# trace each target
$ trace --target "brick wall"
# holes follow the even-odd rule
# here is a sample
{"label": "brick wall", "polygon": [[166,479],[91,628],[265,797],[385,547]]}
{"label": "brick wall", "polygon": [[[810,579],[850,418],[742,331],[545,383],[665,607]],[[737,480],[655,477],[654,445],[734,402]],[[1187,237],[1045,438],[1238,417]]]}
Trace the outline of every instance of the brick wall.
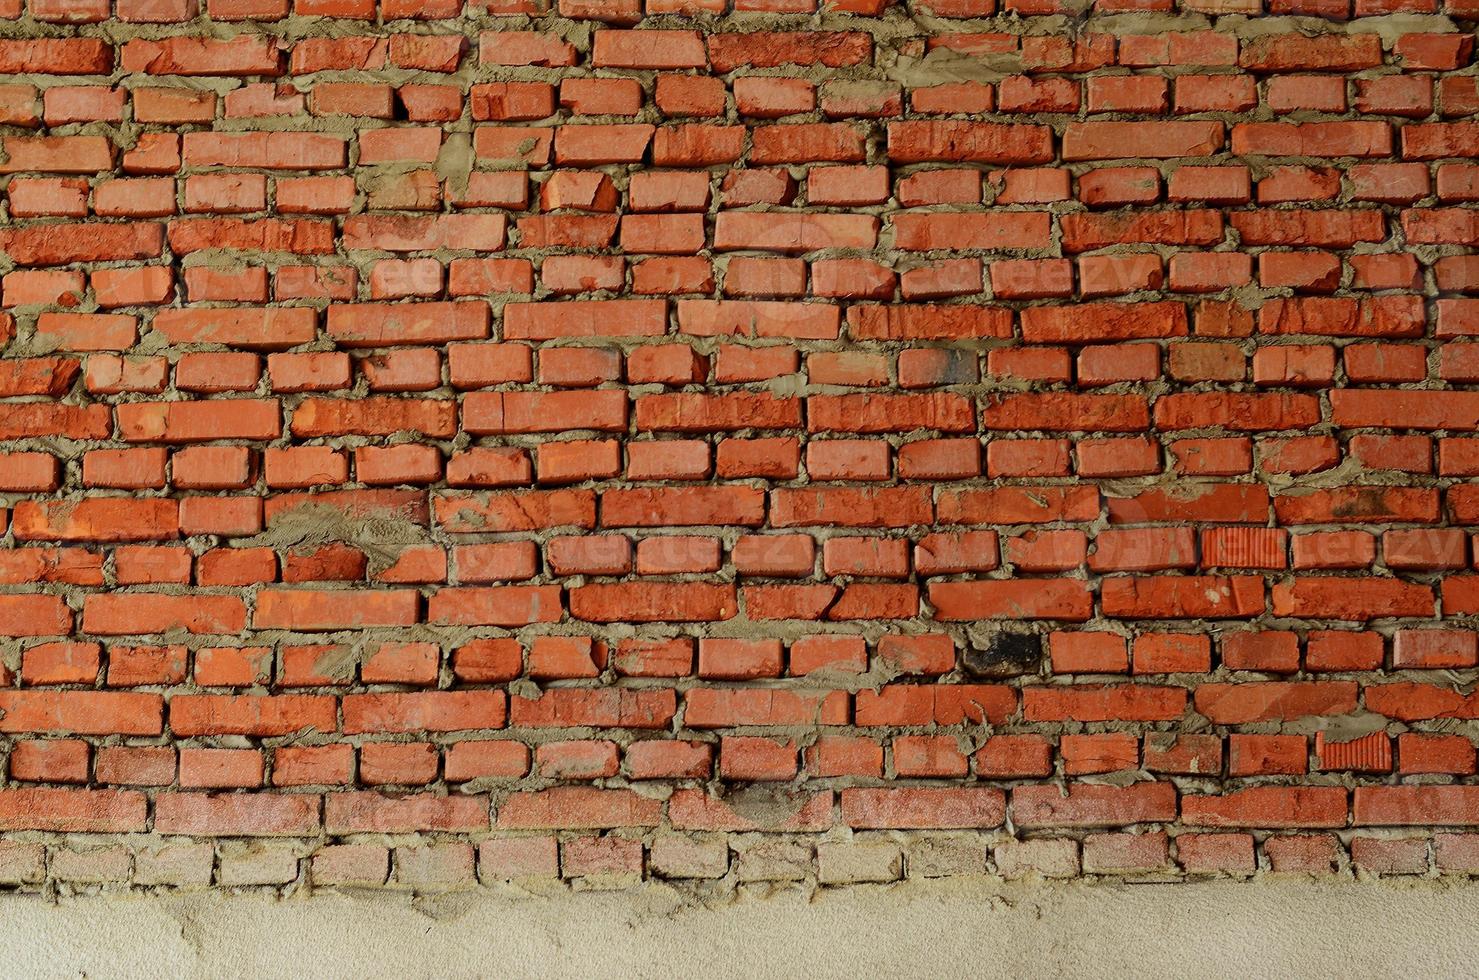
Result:
{"label": "brick wall", "polygon": [[1468,571],[1479,510],[1479,257],[1479,76],[1473,71],[1475,0],[1124,0],[1060,17],[1052,0],[837,0],[647,0],[476,0],[125,0],[0,0],[3,304],[0,332],[0,725],[7,765],[0,801],[0,881],[441,886],[535,875],[884,881],[901,875],[1479,869],[1473,721],[1479,576]]}

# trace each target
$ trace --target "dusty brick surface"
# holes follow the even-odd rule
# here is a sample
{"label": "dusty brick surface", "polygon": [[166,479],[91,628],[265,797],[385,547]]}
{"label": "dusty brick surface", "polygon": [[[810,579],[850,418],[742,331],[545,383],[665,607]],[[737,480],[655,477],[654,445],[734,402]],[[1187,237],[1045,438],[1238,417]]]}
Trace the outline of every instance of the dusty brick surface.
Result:
{"label": "dusty brick surface", "polygon": [[0,3],[0,515],[0,880],[19,888],[192,887],[607,887],[654,877],[708,888],[799,880],[827,886],[968,874],[1460,874],[1474,871],[1476,697],[1479,491],[1479,137],[1474,0],[1287,2],[915,0],[480,0],[470,3],[15,0]]}

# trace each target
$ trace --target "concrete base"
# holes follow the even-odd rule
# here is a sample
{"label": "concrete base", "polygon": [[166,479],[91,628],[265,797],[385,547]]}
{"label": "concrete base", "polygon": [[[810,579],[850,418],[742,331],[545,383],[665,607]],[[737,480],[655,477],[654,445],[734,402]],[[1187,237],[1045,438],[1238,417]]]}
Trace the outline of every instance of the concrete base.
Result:
{"label": "concrete base", "polygon": [[8,977],[438,977],[839,977],[1211,977],[1472,976],[1479,944],[1468,925],[1479,917],[1479,885],[1463,882],[1313,882],[1303,878],[1175,884],[1006,883],[980,880],[865,886],[808,894],[795,890],[744,893],[719,907],[705,908],[658,884],[636,891],[535,896],[456,893],[430,898],[318,893],[311,898],[276,900],[258,895],[72,897],[55,903],[34,895],[0,898],[0,941]]}

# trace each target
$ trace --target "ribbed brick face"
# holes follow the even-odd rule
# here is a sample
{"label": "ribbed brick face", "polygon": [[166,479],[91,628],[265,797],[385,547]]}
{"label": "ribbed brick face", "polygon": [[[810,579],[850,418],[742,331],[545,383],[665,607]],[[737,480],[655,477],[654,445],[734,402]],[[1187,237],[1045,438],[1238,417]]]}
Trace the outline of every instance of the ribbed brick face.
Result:
{"label": "ribbed brick face", "polygon": [[0,797],[0,881],[29,884],[441,886],[533,876],[870,882],[910,875],[1465,871],[1479,867],[1474,745],[1479,484],[1479,131],[1473,0],[1103,0],[1066,14],[1050,0],[646,0],[194,0],[0,0],[0,250],[0,724],[8,768]]}

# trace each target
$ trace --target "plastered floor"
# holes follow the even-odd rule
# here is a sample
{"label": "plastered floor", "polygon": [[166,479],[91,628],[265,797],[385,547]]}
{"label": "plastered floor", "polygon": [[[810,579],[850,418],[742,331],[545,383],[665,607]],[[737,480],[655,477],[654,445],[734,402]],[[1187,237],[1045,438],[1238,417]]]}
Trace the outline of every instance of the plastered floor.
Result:
{"label": "plastered floor", "polygon": [[316,978],[607,977],[790,977],[862,979],[876,977],[1462,977],[1479,975],[1479,884],[1266,881],[1169,885],[924,883],[885,888],[858,887],[811,896],[795,891],[739,896],[720,907],[699,907],[656,885],[634,894],[598,893],[510,899],[472,894],[431,899],[323,894],[291,901],[245,896],[43,898],[16,896],[0,899],[0,941],[6,977],[312,977]]}

